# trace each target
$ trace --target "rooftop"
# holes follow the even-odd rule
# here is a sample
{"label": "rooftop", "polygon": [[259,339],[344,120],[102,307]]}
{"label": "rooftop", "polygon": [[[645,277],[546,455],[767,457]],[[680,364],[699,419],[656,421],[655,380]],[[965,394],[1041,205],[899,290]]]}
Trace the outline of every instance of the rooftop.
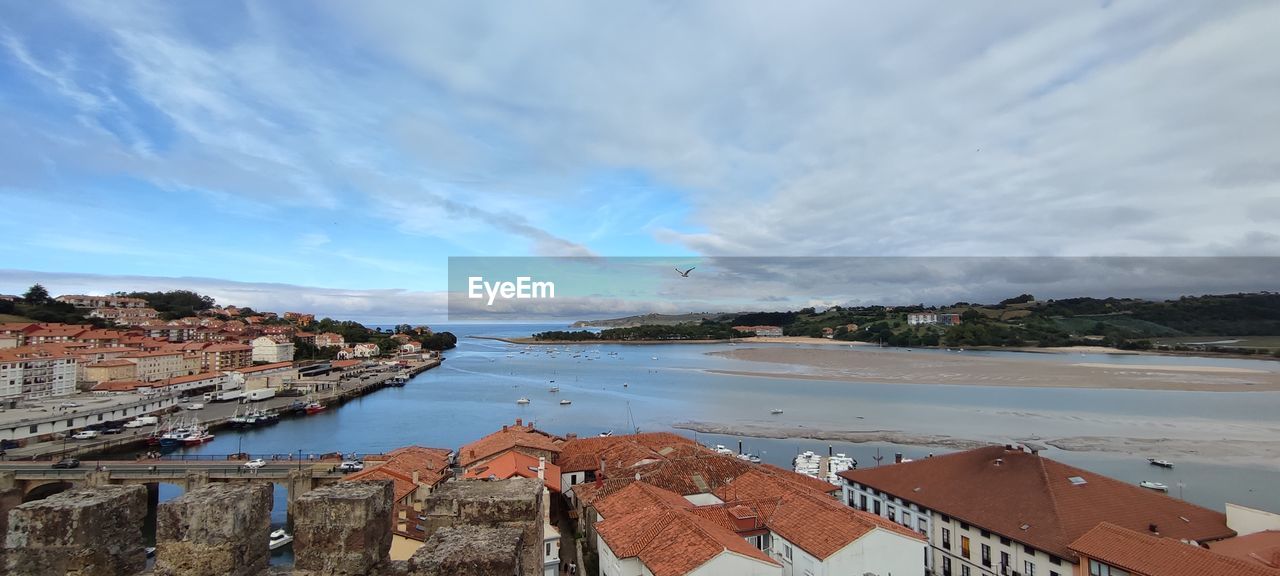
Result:
{"label": "rooftop", "polygon": [[522,447],[559,453],[565,442],[564,439],[536,429],[532,423],[524,425],[522,420],[517,419],[515,425],[504,425],[502,429],[464,446],[459,450],[458,463],[465,467],[477,461],[513,448]]}
{"label": "rooftop", "polygon": [[1256,563],[1221,554],[1171,538],[1142,533],[1103,521],[1070,544],[1070,548],[1078,553],[1143,576],[1278,576],[1280,570],[1268,568]]}
{"label": "rooftop", "polygon": [[848,481],[879,490],[1062,557],[1075,557],[1068,545],[1104,520],[1144,532],[1153,524],[1166,536],[1204,542],[1232,536],[1236,533],[1226,526],[1225,515],[1146,489],[1030,453],[1016,447],[993,446],[904,463],[839,473]]}
{"label": "rooftop", "polygon": [[[515,477],[538,478],[539,458],[514,451],[509,451],[483,464],[470,469],[465,473],[464,478],[469,479],[496,479],[501,480]],[[553,492],[561,492],[560,478],[562,470],[554,464],[546,461],[544,474],[546,487]]]}

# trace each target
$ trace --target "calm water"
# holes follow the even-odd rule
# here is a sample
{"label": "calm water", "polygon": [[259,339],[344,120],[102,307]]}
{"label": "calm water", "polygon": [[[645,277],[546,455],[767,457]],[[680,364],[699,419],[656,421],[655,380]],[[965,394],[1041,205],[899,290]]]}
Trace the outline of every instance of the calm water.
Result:
{"label": "calm water", "polygon": [[[672,423],[691,420],[732,424],[759,424],[847,430],[896,430],[1003,442],[1013,438],[1110,435],[1139,437],[1220,438],[1226,429],[1235,437],[1268,437],[1280,412],[1280,393],[1224,393],[867,384],[709,374],[705,369],[782,371],[783,365],[764,365],[705,355],[710,351],[733,349],[726,345],[604,345],[558,346],[554,356],[544,346],[524,347],[464,335],[522,336],[559,325],[449,326],[461,340],[441,367],[422,374],[405,387],[385,389],[316,416],[286,420],[270,428],[245,432],[222,430],[214,441],[189,452],[222,455],[242,450],[256,454],[382,451],[409,444],[456,448],[520,417],[556,434],[593,435],[608,429],[622,434],[633,424],[643,431],[668,430]],[[1185,499],[1219,510],[1228,501],[1280,511],[1280,473],[1265,468],[1179,462],[1174,471],[1153,468],[1141,457],[1050,450],[1045,455],[1131,482],[1153,479],[1168,484],[1176,497],[1180,481]],[[877,451],[890,463],[896,451],[916,458],[945,450],[885,444],[742,438],[747,450],[785,467],[798,450],[826,451],[828,446],[857,458],[862,467],[874,465]],[[963,353],[1018,358],[1033,371],[1036,362],[1195,363],[1277,370],[1277,363],[1265,361],[1087,354],[1024,354],[997,351]],[[738,438],[698,434],[699,441],[736,447]],[[276,524],[284,523],[284,491],[277,488]],[[165,485],[161,498],[175,497],[178,488]],[[773,407],[785,408],[784,415],[770,416]],[[530,405],[516,405],[519,397],[529,397]],[[571,406],[559,406],[559,399],[572,399]],[[552,385],[561,387],[558,395],[547,391]]]}

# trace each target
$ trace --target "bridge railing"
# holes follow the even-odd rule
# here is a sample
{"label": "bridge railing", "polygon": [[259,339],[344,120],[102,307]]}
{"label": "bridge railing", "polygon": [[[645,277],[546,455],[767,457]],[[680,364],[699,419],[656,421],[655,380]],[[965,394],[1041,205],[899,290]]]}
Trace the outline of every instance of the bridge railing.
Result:
{"label": "bridge railing", "polygon": [[59,478],[78,479],[82,478],[88,473],[88,469],[63,469],[41,468],[28,468],[26,469],[14,469],[15,479],[38,479]]}

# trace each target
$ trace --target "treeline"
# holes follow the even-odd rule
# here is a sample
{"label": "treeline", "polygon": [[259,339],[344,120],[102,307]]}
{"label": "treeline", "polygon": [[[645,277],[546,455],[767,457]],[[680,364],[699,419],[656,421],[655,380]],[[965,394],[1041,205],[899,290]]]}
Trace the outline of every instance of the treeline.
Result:
{"label": "treeline", "polygon": [[7,314],[21,316],[39,322],[78,324],[92,324],[96,326],[103,327],[108,324],[103,320],[86,318],[84,311],[76,308],[72,305],[54,300],[43,286],[39,284],[35,284],[28,289],[18,301],[0,300],[0,314]]}
{"label": "treeline", "polygon": [[146,300],[149,306],[157,311],[161,319],[168,320],[173,320],[197,315],[198,312],[212,308],[215,304],[214,298],[187,290],[175,290],[162,292],[115,292],[116,296],[139,298]]}

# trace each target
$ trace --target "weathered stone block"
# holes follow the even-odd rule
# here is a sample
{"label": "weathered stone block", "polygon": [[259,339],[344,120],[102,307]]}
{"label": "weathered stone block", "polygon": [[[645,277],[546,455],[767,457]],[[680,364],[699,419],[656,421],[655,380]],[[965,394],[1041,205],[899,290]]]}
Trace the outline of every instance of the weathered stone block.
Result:
{"label": "weathered stone block", "polygon": [[536,574],[542,571],[542,555],[541,544],[543,537],[542,503],[543,483],[536,479],[514,478],[500,481],[482,481],[476,480],[451,482],[438,486],[424,502],[423,523],[428,539],[437,531],[452,526],[516,527],[521,529],[524,542],[533,544],[523,547],[521,554],[524,574]]}
{"label": "weathered stone block", "polygon": [[391,543],[392,509],[394,501],[393,484],[389,481],[372,482],[345,482],[312,490],[294,500],[294,533],[295,569],[330,576],[366,575],[388,560]]}
{"label": "weathered stone block", "polygon": [[522,547],[522,530],[514,526],[490,527],[458,526],[438,529],[413,555],[408,562],[410,576],[484,576],[518,574]]}
{"label": "weathered stone block", "polygon": [[267,568],[269,561],[270,514],[273,503],[272,485],[268,483],[249,483],[245,484],[213,484],[193,490],[159,506],[157,514],[157,556],[155,573],[164,576],[210,576],[258,574]]}
{"label": "weathered stone block", "polygon": [[143,569],[146,561],[141,528],[147,512],[147,491],[142,485],[129,486],[106,486],[88,490],[75,490],[53,495],[46,499],[19,505],[10,512],[8,530],[5,540],[5,574],[13,576],[39,575],[114,576],[138,573]]}

